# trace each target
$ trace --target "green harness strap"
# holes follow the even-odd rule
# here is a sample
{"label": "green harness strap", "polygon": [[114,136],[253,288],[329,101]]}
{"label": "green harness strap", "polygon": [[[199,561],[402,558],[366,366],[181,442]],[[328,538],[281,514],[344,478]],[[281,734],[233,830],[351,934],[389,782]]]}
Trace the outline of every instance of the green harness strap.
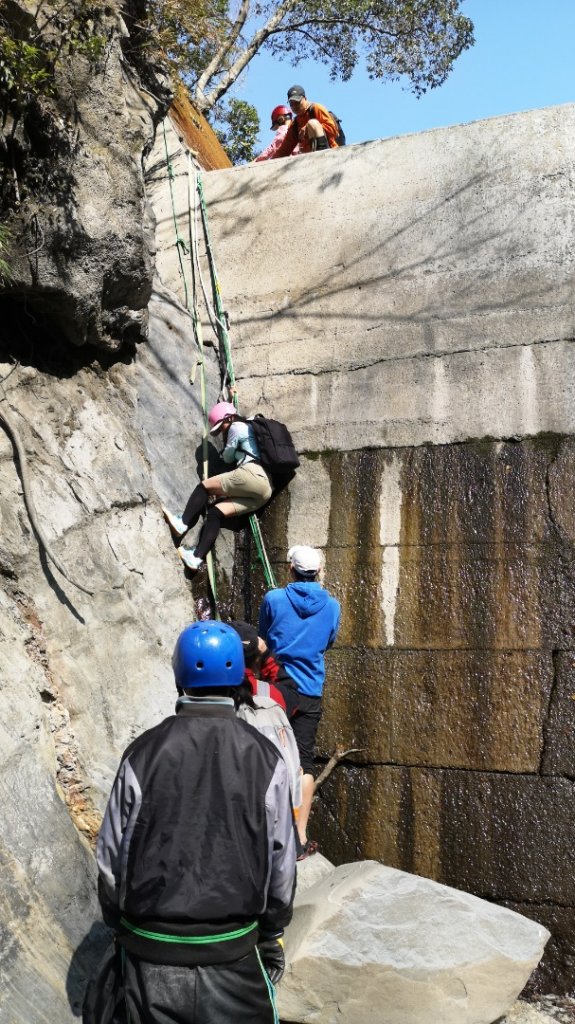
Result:
{"label": "green harness strap", "polygon": [[149,931],[136,926],[122,916],[119,923],[129,931],[138,936],[160,942],[187,945],[206,945],[233,940],[244,936],[255,930],[258,926],[258,921],[253,922],[246,926],[232,931],[210,935],[198,936],[187,935],[183,936]]}

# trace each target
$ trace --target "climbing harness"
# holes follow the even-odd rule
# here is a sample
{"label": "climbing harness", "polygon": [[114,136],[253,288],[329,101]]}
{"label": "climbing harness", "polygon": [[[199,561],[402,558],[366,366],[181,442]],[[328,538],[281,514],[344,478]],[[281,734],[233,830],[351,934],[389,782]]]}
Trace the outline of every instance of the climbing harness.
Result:
{"label": "climbing harness", "polygon": [[138,936],[162,943],[182,945],[212,945],[220,942],[231,941],[244,936],[256,930],[258,926],[257,920],[245,926],[232,931],[207,935],[177,935],[151,931],[138,927],[123,916],[119,922],[125,929]]}
{"label": "climbing harness", "polygon": [[[197,166],[193,161],[191,152],[180,142],[180,146],[187,154],[188,176],[188,212],[189,246],[184,242],[179,233],[173,187],[174,172],[169,156],[165,121],[163,127],[167,168],[177,249],[186,307],[191,316],[193,330],[199,353],[197,364],[200,368],[201,397],[204,428],[202,445],[203,461],[203,479],[208,475],[207,447],[208,431],[204,345],[202,329],[198,306],[196,280],[199,281],[210,322],[219,342],[220,368],[223,389],[228,385],[234,388],[235,378],[231,349],[228,320],[223,305],[221,289],[211,242],[203,185]],[[259,522],[254,514],[249,519],[250,528],[268,588],[276,588],[277,584],[265,546]],[[211,281],[212,297],[211,302],[202,273],[198,242],[198,213],[200,215]],[[212,553],[207,555],[208,576],[214,601],[217,609],[216,583]],[[191,302],[184,266],[183,255],[189,255],[193,282]],[[234,407],[239,410],[237,395],[233,394]],[[189,380],[192,384],[195,371],[195,364]]]}

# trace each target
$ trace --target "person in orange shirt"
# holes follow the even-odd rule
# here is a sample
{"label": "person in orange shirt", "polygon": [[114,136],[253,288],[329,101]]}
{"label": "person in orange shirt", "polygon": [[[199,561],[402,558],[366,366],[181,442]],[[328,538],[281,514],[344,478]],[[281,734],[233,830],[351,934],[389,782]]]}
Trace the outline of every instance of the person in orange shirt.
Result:
{"label": "person in orange shirt", "polygon": [[294,116],[289,126],[282,144],[273,155],[272,159],[289,156],[299,143],[301,153],[306,153],[338,147],[339,128],[334,118],[327,108],[317,103],[313,103],[306,98],[304,87],[295,84],[288,91],[287,98]]}

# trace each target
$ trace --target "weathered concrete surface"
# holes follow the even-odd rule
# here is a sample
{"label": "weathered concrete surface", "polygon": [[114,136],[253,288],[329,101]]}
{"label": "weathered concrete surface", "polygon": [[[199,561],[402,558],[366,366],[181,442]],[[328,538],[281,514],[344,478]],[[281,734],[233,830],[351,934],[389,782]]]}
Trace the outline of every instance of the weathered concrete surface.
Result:
{"label": "weathered concrete surface", "polygon": [[492,1024],[511,1008],[543,951],[548,935],[543,926],[462,892],[370,861],[340,866],[296,898],[293,921],[286,933],[285,949],[288,966],[278,992],[278,1011],[285,1020],[323,1024],[369,1024],[378,1018],[394,1024]]}
{"label": "weathered concrete surface", "polygon": [[[342,630],[330,658],[320,749],[325,756],[337,745],[364,749],[329,779],[314,815],[324,852],[340,861],[370,856],[527,910],[543,907],[560,932],[534,983],[548,990],[572,986],[575,895],[564,870],[572,843],[572,756],[575,589],[574,539],[575,247],[568,217],[574,201],[575,106],[564,106],[205,176],[210,226],[232,337],[243,412],[259,410],[286,420],[304,457],[295,482],[262,523],[280,583],[284,583],[286,544],[305,541],[326,550],[326,583],[343,602]],[[166,285],[181,288],[166,183],[158,172],[153,182],[159,270]],[[186,237],[187,170],[175,136],[170,136],[181,235]],[[253,571],[250,614],[255,617],[263,582]],[[237,586],[238,612],[245,597]]]}
{"label": "weathered concrete surface", "polygon": [[[566,213],[572,202],[574,106],[564,106],[362,145],[294,161],[281,161],[211,174],[205,180],[212,233],[232,324],[241,396],[249,410],[262,404],[289,419],[298,447],[311,450],[445,443],[471,438],[525,436],[543,431],[572,432],[575,423],[574,374],[569,340],[575,336],[573,300],[575,245]],[[154,202],[159,216],[158,265],[164,282],[176,290],[178,282],[166,193]],[[188,203],[185,165],[176,163],[175,196],[180,211]],[[291,215],[277,218],[277,203]]]}
{"label": "weathered concrete surface", "polygon": [[[525,772],[539,771],[544,743],[543,730],[553,679],[553,667],[549,658],[538,652],[448,652],[404,651],[350,647],[336,650],[330,658],[330,684],[319,747],[326,754],[335,744],[343,749],[362,748],[355,761],[470,768],[481,770]],[[363,713],[367,704],[372,710],[368,716]]]}
{"label": "weathered concrete surface", "polygon": [[322,837],[322,848],[329,851],[337,862],[363,856],[376,857],[397,868],[431,877],[491,900],[498,899],[530,914],[530,906],[541,905],[572,907],[575,902],[575,886],[565,867],[575,838],[572,819],[573,783],[567,779],[503,773],[382,766],[343,768],[331,776],[322,789],[323,798],[316,823]]}

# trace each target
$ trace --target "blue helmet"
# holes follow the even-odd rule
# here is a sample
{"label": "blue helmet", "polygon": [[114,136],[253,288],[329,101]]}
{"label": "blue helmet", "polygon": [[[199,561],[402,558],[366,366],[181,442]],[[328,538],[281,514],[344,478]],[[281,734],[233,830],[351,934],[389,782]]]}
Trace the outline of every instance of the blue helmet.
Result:
{"label": "blue helmet", "polygon": [[245,669],[242,642],[237,632],[230,626],[217,621],[209,620],[192,623],[183,630],[177,640],[172,660],[176,685],[182,689],[209,687],[222,688],[239,686],[243,680]]}

